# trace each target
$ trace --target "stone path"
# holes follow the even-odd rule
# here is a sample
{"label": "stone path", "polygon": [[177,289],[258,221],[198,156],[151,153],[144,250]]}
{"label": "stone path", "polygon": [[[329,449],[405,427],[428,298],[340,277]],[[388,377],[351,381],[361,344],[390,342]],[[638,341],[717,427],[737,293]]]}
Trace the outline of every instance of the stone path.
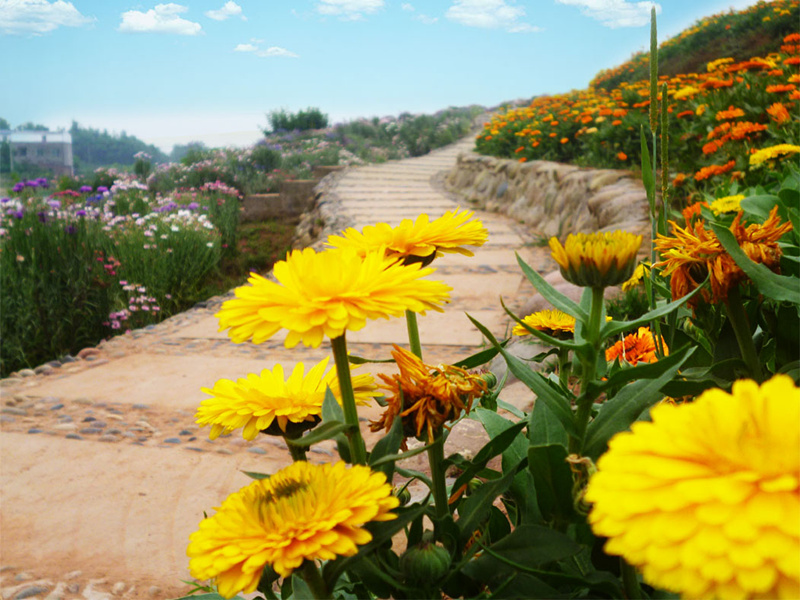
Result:
{"label": "stone path", "polygon": [[[235,379],[279,363],[316,362],[328,354],[329,348],[285,350],[280,335],[261,345],[231,343],[213,316],[224,298],[215,298],[199,307],[142,330],[138,330],[83,351],[75,360],[47,365],[0,382],[2,394],[0,449],[0,524],[0,597],[5,598],[170,598],[188,590],[180,581],[189,579],[185,554],[188,537],[202,518],[231,493],[251,481],[241,471],[273,472],[291,460],[281,442],[265,436],[246,444],[238,433],[212,442],[194,423],[193,414],[204,395],[199,389],[223,378]],[[489,232],[489,242],[471,258],[451,254],[437,260],[435,276],[453,287],[452,302],[444,314],[432,312],[419,320],[426,362],[454,362],[483,348],[483,338],[465,317],[467,311],[501,337],[510,328],[498,300],[501,295],[514,307],[533,292],[518,270],[514,251],[540,271],[553,271],[553,264],[544,249],[534,247],[524,231],[506,216],[479,214]],[[338,179],[335,190],[343,209],[357,228],[382,220],[394,224],[425,211],[434,218],[457,205],[431,182],[434,175],[453,166],[457,155],[472,148],[471,138],[427,156],[350,170]],[[388,358],[392,343],[406,340],[404,319],[371,322],[360,332],[348,333],[348,346],[355,355]],[[469,421],[448,440],[448,451],[468,450],[479,443],[480,431]],[[530,393],[515,383],[502,396],[520,407],[530,404]],[[333,459],[332,444],[320,444],[311,452],[311,461],[325,462]],[[363,411],[364,420],[378,417],[378,407]]]}

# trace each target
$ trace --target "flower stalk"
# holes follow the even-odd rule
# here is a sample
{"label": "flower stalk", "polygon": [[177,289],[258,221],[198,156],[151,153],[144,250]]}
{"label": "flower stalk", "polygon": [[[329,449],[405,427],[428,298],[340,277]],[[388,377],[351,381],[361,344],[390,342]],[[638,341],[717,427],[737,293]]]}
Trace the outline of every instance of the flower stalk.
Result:
{"label": "flower stalk", "polygon": [[345,334],[330,339],[338,377],[345,422],[349,427],[345,432],[350,450],[352,463],[364,465],[367,463],[366,456],[366,447],[360,431],[358,416],[353,389],[346,345]]}
{"label": "flower stalk", "polygon": [[628,599],[637,599],[643,597],[641,589],[639,584],[637,572],[635,568],[627,562],[624,558],[620,557],[620,569],[622,577],[624,596]]}
{"label": "flower stalk", "polygon": [[582,448],[594,398],[587,393],[590,384],[594,378],[597,361],[601,349],[600,328],[602,321],[604,298],[604,288],[600,286],[591,288],[592,292],[591,303],[589,318],[584,335],[585,339],[590,343],[592,350],[589,357],[582,361],[581,395],[579,396],[576,417],[577,436],[570,438],[569,445],[570,453],[580,454]]}
{"label": "flower stalk", "polygon": [[444,437],[442,427],[436,431],[434,441],[430,445],[427,451],[433,486],[432,492],[434,499],[435,513],[436,517],[440,519],[450,514],[449,509],[449,499],[447,493],[445,471],[443,467],[444,461]]}
{"label": "flower stalk", "polygon": [[406,310],[405,312],[408,334],[410,351],[422,360],[422,354],[420,337],[416,313],[410,310]]}
{"label": "flower stalk", "polygon": [[298,439],[302,436],[302,432],[291,433],[287,432],[284,436],[285,441],[289,450],[291,456],[294,462],[307,460],[306,451],[306,447],[295,445],[293,442],[294,439]]}
{"label": "flower stalk", "polygon": [[314,598],[318,600],[323,600],[331,597],[324,580],[321,575],[314,560],[305,560],[300,570],[303,579],[308,586]]}
{"label": "flower stalk", "polygon": [[742,357],[753,379],[760,383],[765,380],[761,367],[760,361],[751,336],[748,318],[744,308],[738,286],[733,286],[729,291],[725,305],[727,315],[735,333]]}

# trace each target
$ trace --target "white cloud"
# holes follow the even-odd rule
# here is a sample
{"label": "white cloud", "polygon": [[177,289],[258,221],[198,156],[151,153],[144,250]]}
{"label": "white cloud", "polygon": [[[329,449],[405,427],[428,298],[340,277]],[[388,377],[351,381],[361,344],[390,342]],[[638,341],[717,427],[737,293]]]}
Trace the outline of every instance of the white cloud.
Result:
{"label": "white cloud", "polygon": [[0,31],[4,34],[31,34],[38,35],[50,32],[62,26],[67,27],[79,27],[94,22],[95,18],[82,15],[71,2],[60,0],[49,2],[45,0],[0,0]]}
{"label": "white cloud", "polygon": [[654,5],[657,13],[661,13],[661,6],[655,2],[645,1],[629,2],[625,0],[557,0],[560,4],[572,5],[580,7],[582,13],[591,18],[598,20],[605,26],[610,28],[627,27],[636,27],[649,25],[651,9]]}
{"label": "white cloud", "polygon": [[241,52],[250,52],[255,54],[256,56],[268,58],[276,57],[291,58],[299,58],[299,55],[284,48],[276,46],[269,47],[265,49],[259,48],[258,44],[263,43],[263,40],[256,40],[254,39],[250,41],[255,43],[238,44],[234,49],[234,51]]}
{"label": "white cloud", "polygon": [[338,16],[345,20],[362,20],[365,14],[371,14],[376,12],[384,6],[384,0],[320,0],[317,4],[316,9],[320,14]]}
{"label": "white cloud", "polygon": [[507,4],[504,0],[455,0],[447,11],[445,16],[449,19],[466,26],[493,29],[505,29],[512,33],[540,31],[540,29],[520,21],[526,15],[524,7]]}
{"label": "white cloud", "polygon": [[265,50],[260,50],[256,52],[256,55],[262,57],[278,57],[293,58],[297,58],[300,56],[284,48],[274,46],[268,48]]}
{"label": "white cloud", "polygon": [[421,22],[426,25],[432,25],[438,21],[438,17],[431,17],[427,15],[423,14],[419,14],[414,16],[413,18]]}
{"label": "white cloud", "polygon": [[414,6],[409,3],[402,3],[400,8],[404,11],[408,11],[412,12],[415,10]]}
{"label": "white cloud", "polygon": [[141,33],[164,33],[182,35],[199,35],[202,31],[201,24],[181,18],[179,14],[189,11],[187,7],[173,3],[167,4],[158,4],[154,8],[144,12],[132,10],[123,13],[121,23],[118,29],[122,32]]}
{"label": "white cloud", "polygon": [[246,18],[242,13],[242,8],[236,2],[229,0],[218,10],[209,10],[204,14],[208,17],[215,20],[222,21],[234,16],[239,16],[243,20],[247,20]]}

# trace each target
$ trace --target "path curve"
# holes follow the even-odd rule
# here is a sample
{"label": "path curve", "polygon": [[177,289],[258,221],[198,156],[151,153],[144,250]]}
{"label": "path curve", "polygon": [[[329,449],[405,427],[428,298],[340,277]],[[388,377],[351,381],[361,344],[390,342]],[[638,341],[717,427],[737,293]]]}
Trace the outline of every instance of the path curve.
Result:
{"label": "path curve", "polygon": [[[291,460],[281,442],[264,436],[249,444],[235,435],[212,442],[193,422],[194,410],[205,396],[199,389],[223,378],[236,379],[279,363],[316,362],[329,353],[327,343],[319,348],[286,350],[279,335],[261,345],[230,343],[213,316],[223,298],[217,298],[159,324],[111,340],[84,352],[79,360],[58,367],[40,368],[37,375],[1,380],[2,404],[0,419],[0,597],[11,598],[29,593],[36,598],[170,598],[188,590],[180,581],[189,579],[185,550],[188,538],[201,519],[228,495],[250,481],[241,471],[273,472]],[[533,292],[516,266],[516,250],[534,267],[549,272],[554,267],[542,249],[532,246],[523,229],[503,215],[478,213],[489,232],[489,242],[471,258],[451,254],[436,260],[434,276],[453,287],[452,302],[444,314],[430,312],[419,320],[426,362],[454,362],[482,348],[483,338],[465,317],[465,310],[500,336],[509,328],[498,299],[502,296],[513,305]],[[471,151],[472,138],[422,157],[350,169],[338,178],[334,191],[356,228],[383,220],[393,225],[426,211],[433,219],[457,204],[431,182],[436,174],[453,166],[459,153]],[[375,321],[359,332],[348,333],[348,346],[354,354],[378,358],[388,358],[392,343],[405,340],[405,320]],[[481,433],[468,425],[447,440],[451,450],[469,449]],[[531,401],[528,391],[512,385],[505,397],[521,406]],[[326,462],[334,457],[331,444],[322,444],[312,450],[311,461]],[[361,416],[375,419],[380,411],[370,408]]]}

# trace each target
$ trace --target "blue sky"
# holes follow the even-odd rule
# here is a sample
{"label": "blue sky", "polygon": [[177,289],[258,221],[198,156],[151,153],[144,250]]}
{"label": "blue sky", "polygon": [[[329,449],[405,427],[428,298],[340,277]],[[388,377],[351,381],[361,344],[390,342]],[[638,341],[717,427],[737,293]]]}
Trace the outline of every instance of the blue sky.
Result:
{"label": "blue sky", "polygon": [[[615,0],[180,0],[171,3],[141,0],[0,0],[0,114],[14,126],[31,120],[54,129],[68,128],[74,119],[84,126],[131,134],[168,151],[172,144],[200,140],[211,146],[242,145],[257,141],[269,110],[319,107],[334,123],[364,117],[433,112],[446,107],[473,104],[495,106],[504,101],[583,88],[599,70],[615,66],[649,44],[649,1]],[[657,4],[660,41],[675,34],[703,16],[754,4],[756,0],[660,0]]]}

